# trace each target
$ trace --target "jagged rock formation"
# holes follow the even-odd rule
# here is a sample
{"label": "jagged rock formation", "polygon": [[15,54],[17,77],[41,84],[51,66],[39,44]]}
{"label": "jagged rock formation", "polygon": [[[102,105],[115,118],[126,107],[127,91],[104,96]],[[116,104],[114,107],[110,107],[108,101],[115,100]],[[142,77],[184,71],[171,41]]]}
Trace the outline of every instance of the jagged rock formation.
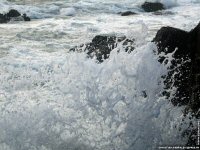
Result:
{"label": "jagged rock formation", "polygon": [[[158,31],[156,36],[153,41],[155,41],[158,47],[158,53],[164,53],[164,55],[160,57],[160,62],[165,64],[170,63],[169,70],[168,74],[164,82],[166,87],[166,89],[164,95],[168,97],[173,97],[171,100],[174,105],[186,105],[189,103],[190,99],[190,89],[187,88],[190,87],[191,81],[191,76],[190,78],[191,70],[191,53],[189,41],[189,33],[186,32],[179,29],[174,28],[170,27],[163,27]],[[173,53],[174,51],[173,57],[174,59],[170,61],[169,63],[167,58],[169,53]],[[174,93],[170,92],[175,88],[176,88],[176,93]]]}
{"label": "jagged rock formation", "polygon": [[[200,23],[196,28],[189,32],[174,28],[170,27],[163,27],[158,31],[156,36],[153,40],[157,45],[159,54],[163,53],[165,54],[161,56],[159,61],[166,64],[169,63],[167,58],[169,53],[173,53],[173,58],[170,63],[169,72],[166,78],[165,83],[166,87],[166,91],[164,94],[168,97],[172,96],[172,103],[175,105],[189,105],[191,110],[196,113],[200,107],[199,87],[200,63]],[[176,87],[176,93],[170,96],[170,89]]]}
{"label": "jagged rock formation", "polygon": [[145,3],[141,5],[142,9],[146,12],[154,12],[160,10],[164,10],[165,8],[163,4],[158,2],[145,2]]}
{"label": "jagged rock formation", "polygon": [[0,14],[0,23],[6,23],[12,20],[17,21],[30,21],[30,18],[25,14],[23,14],[23,15],[18,12],[17,10],[13,9],[11,9],[8,13],[4,14]]}
{"label": "jagged rock formation", "polygon": [[[158,49],[158,53],[160,56],[159,62],[169,65],[169,70],[168,74],[164,77],[165,90],[163,94],[164,95],[171,100],[172,103],[176,106],[186,106],[185,113],[191,112],[193,117],[199,119],[200,117],[200,111],[199,113],[200,107],[200,22],[194,29],[189,32],[174,28],[170,27],[163,27],[158,31],[156,36],[153,40],[157,45]],[[195,132],[197,127],[192,127],[193,123],[191,121],[191,126],[189,127],[194,129],[188,129],[189,139],[187,145],[196,145],[195,141],[197,141],[197,132]],[[173,59],[168,59],[170,57]]]}
{"label": "jagged rock formation", "polygon": [[191,56],[192,64],[192,95],[190,105],[191,109],[195,112],[199,119],[200,115],[200,112],[198,112],[200,107],[200,22],[197,27],[193,29],[190,33],[190,39],[192,43],[191,42],[192,58]]}
{"label": "jagged rock formation", "polygon": [[83,44],[74,48],[70,49],[70,51],[85,52],[87,52],[89,58],[97,57],[96,58],[98,62],[103,62],[103,60],[108,58],[111,51],[115,48],[116,48],[119,43],[121,43],[126,52],[130,52],[134,50],[134,45],[133,47],[134,41],[135,40],[126,39],[126,37],[118,37],[110,35],[98,35],[93,38],[91,43],[89,43]]}

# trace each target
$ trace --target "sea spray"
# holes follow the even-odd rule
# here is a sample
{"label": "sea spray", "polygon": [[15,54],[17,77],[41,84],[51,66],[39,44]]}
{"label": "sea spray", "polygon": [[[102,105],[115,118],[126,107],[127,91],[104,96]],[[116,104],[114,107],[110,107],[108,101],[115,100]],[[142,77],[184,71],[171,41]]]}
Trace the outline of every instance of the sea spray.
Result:
{"label": "sea spray", "polygon": [[[138,47],[130,54],[123,52],[117,53],[117,49],[112,52],[109,59],[100,64],[96,64],[95,60],[87,59],[84,53],[69,53],[64,56],[63,55],[53,56],[55,55],[47,52],[41,61],[40,56],[45,54],[37,54],[37,57],[27,54],[28,60],[22,59],[23,55],[19,55],[17,59],[11,56],[0,59],[0,68],[2,75],[0,80],[1,84],[0,93],[4,93],[1,103],[0,132],[1,147],[9,147],[9,150],[42,149],[81,149],[102,149],[106,150],[113,149],[150,149],[166,142],[178,141],[177,136],[182,140],[176,132],[174,125],[180,125],[181,115],[178,108],[174,108],[163,98],[159,96],[163,88],[161,76],[166,73],[165,67],[157,61],[157,56],[153,54],[157,47],[152,43],[148,43],[147,45]],[[145,91],[146,96],[142,95]]]}

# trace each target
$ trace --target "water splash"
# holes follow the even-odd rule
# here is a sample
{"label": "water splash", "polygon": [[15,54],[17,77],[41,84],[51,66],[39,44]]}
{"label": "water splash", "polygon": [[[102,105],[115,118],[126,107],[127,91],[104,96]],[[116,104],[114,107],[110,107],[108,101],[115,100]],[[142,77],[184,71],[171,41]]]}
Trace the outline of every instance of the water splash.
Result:
{"label": "water splash", "polygon": [[181,113],[170,105],[165,99],[160,96],[163,87],[161,77],[166,71],[165,67],[157,61],[157,57],[154,53],[156,47],[152,42],[144,46],[136,48],[130,55],[124,52],[117,53],[117,49],[112,52],[110,58],[101,64],[96,64],[94,60],[87,59],[85,54],[81,53],[69,53],[64,56],[63,55],[47,53],[38,53],[36,56],[25,50],[19,51],[26,54],[26,59],[20,55],[18,50],[12,50],[18,53],[18,57],[14,56],[7,57],[0,59],[0,68],[1,72],[0,83],[1,102],[0,109],[0,148],[12,150],[39,149],[51,150],[68,149],[102,149],[106,150],[115,149],[152,149],[164,142],[168,142],[176,139],[176,144],[178,141],[176,131],[171,124],[179,124],[181,117]]}

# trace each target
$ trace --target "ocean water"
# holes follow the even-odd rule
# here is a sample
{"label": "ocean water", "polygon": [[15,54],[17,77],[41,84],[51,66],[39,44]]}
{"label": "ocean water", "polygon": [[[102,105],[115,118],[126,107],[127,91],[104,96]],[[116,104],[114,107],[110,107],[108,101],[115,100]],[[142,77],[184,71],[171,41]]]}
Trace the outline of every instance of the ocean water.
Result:
{"label": "ocean water", "polygon": [[[123,150],[152,150],[164,145],[185,145],[188,137],[182,137],[181,133],[187,126],[187,118],[182,125],[182,113],[183,107],[175,107],[161,95],[164,86],[161,76],[167,74],[167,67],[157,61],[159,57],[155,55],[157,49],[154,43],[150,42],[160,27],[165,26],[172,26],[189,31],[198,24],[200,4],[198,0],[168,0],[162,1],[171,13],[168,15],[156,16],[151,13],[144,13],[139,6],[145,1],[139,0],[50,0],[0,0],[0,12],[4,13],[13,8],[31,17],[32,22],[10,22],[6,24],[0,24],[0,146],[0,150]],[[110,58],[98,65],[94,59],[88,59],[85,53],[68,52],[70,48],[90,41],[94,36],[100,34],[124,35],[130,38],[134,38],[136,49],[130,54],[125,53],[121,45],[111,52]],[[118,13],[129,10],[136,11],[138,15],[121,17]]]}

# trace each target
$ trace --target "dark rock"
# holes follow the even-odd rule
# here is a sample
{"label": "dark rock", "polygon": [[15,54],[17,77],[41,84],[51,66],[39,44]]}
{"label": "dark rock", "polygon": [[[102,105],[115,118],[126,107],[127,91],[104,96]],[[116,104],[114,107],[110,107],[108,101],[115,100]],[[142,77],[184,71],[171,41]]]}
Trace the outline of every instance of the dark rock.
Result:
{"label": "dark rock", "polygon": [[[176,106],[182,106],[184,105],[186,109],[185,109],[184,113],[188,115],[189,111],[192,115],[192,117],[199,119],[200,117],[200,111],[199,113],[200,107],[200,22],[199,25],[189,32],[174,28],[170,27],[163,27],[158,31],[156,36],[153,40],[157,45],[158,49],[158,53],[160,57],[159,62],[166,64],[170,62],[168,74],[164,78],[165,90],[163,93],[166,97],[170,99],[172,103]],[[190,130],[188,134],[189,138],[187,145],[196,145],[194,141],[198,138],[196,132],[197,126],[194,126],[194,129]],[[167,57],[171,52],[173,59],[167,61]],[[192,120],[191,122],[192,126],[193,124]]]}
{"label": "dark rock", "polygon": [[[178,29],[170,27],[163,27],[158,31],[156,36],[153,41],[156,42],[158,49],[158,53],[164,53],[164,55],[160,57],[159,61],[166,64],[170,61],[171,61],[171,66],[169,67],[169,71],[167,76],[165,78],[165,82],[164,80],[166,90],[163,94],[168,97],[172,96],[171,102],[175,105],[186,105],[189,103],[190,99],[190,94],[191,90],[187,87],[191,87],[191,76],[190,78],[191,70],[191,55],[190,44],[189,40],[190,40],[188,32]],[[174,60],[168,60],[166,59],[168,54],[174,52],[173,56]],[[174,87],[178,89],[175,90],[177,90],[175,94],[171,95],[172,91]]]}
{"label": "dark rock", "polygon": [[4,14],[0,14],[0,23],[6,23],[12,20],[13,21],[30,21],[31,19],[25,14],[21,15],[17,10],[11,9],[8,13]]}
{"label": "dark rock", "polygon": [[1,14],[0,15],[0,23],[7,23],[7,19],[5,15]]}
{"label": "dark rock", "polygon": [[30,17],[29,17],[25,14],[23,14],[24,21],[31,21]]}
{"label": "dark rock", "polygon": [[157,43],[159,53],[164,52],[165,54],[172,53],[177,47],[178,49],[175,53],[175,58],[181,59],[179,58],[181,58],[187,54],[190,53],[189,46],[190,46],[189,41],[189,33],[185,31],[171,27],[162,27],[157,33],[155,38],[152,40]]}
{"label": "dark rock", "polygon": [[80,46],[70,49],[70,51],[72,51],[83,52],[83,51],[87,52],[89,58],[97,57],[96,58],[98,62],[103,62],[103,60],[108,58],[111,51],[115,48],[116,48],[119,43],[121,43],[126,52],[130,52],[133,51],[134,47],[133,46],[134,40],[126,39],[126,37],[119,37],[107,35],[98,35],[93,38],[91,43],[84,44]]}
{"label": "dark rock", "polygon": [[119,13],[122,15],[120,16],[126,16],[133,15],[137,14],[137,13],[130,11],[125,11],[127,12],[123,12]]}
{"label": "dark rock", "polygon": [[[159,61],[162,63],[167,63],[166,57],[167,59],[167,54],[174,52],[173,56],[173,60],[171,60],[171,65],[169,68],[168,76],[167,74],[165,81],[166,91],[171,89],[175,87],[177,92],[173,95],[172,102],[175,105],[188,105],[193,112],[197,112],[200,107],[200,100],[198,96],[195,97],[196,94],[199,93],[199,72],[200,60],[199,62],[200,54],[200,24],[196,28],[189,32],[174,28],[170,27],[163,27],[158,31],[156,36],[153,41],[157,43],[158,49],[158,54],[163,53],[166,55],[161,56]],[[169,91],[164,93],[170,97]]]}
{"label": "dark rock", "polygon": [[160,10],[164,10],[165,8],[163,4],[158,2],[146,2],[143,4],[142,4],[141,8],[142,7],[144,11],[149,12],[154,12]]}
{"label": "dark rock", "polygon": [[198,143],[198,129],[196,128],[188,132],[189,136],[188,142],[187,142],[186,146],[197,146],[198,145],[197,141]]}
{"label": "dark rock", "polygon": [[144,98],[148,98],[146,97],[148,96],[145,90],[143,92],[142,90],[142,95]]}
{"label": "dark rock", "polygon": [[16,10],[12,9],[7,13],[7,15],[9,18],[14,17],[18,17],[22,15]]}
{"label": "dark rock", "polygon": [[191,85],[192,90],[192,94],[190,104],[190,106],[194,113],[200,118],[200,114],[199,110],[200,106],[200,81],[199,83],[200,77],[200,24],[199,22],[198,26],[193,29],[189,34],[190,34],[191,50],[191,56],[192,72],[191,76],[192,80]]}

